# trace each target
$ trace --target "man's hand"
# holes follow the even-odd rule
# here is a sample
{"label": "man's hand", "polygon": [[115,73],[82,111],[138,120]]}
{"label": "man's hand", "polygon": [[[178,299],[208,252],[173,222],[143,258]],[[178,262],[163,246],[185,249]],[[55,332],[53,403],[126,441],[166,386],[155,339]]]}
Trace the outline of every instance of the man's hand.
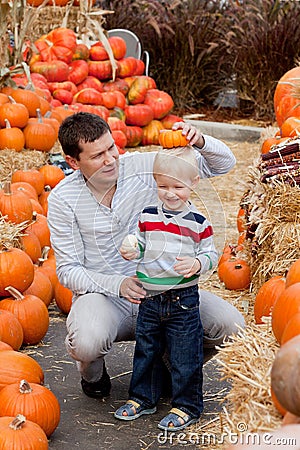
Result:
{"label": "man's hand", "polygon": [[179,262],[174,265],[174,270],[185,278],[189,278],[190,277],[199,271],[201,267],[201,264],[199,260],[192,257],[185,256],[187,257],[178,257],[176,258]]}
{"label": "man's hand", "polygon": [[172,127],[173,131],[174,130],[182,129],[182,134],[189,140],[189,144],[191,145],[195,145],[200,148],[204,147],[205,142],[202,133],[194,126],[188,123],[182,122],[175,122]]}
{"label": "man's hand", "polygon": [[138,280],[136,276],[132,276],[134,277],[129,277],[124,280],[121,284],[120,289],[120,295],[128,300],[132,303],[139,304],[141,303],[140,298],[144,298],[146,294],[146,292],[143,288],[141,284]]}

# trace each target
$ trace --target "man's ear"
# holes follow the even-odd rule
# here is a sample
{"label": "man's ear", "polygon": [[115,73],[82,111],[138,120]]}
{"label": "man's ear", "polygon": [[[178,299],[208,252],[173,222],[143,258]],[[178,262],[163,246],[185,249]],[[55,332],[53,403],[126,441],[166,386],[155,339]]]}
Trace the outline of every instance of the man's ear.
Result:
{"label": "man's ear", "polygon": [[69,155],[66,155],[65,158],[66,161],[73,170],[78,170],[79,168],[79,166],[77,160]]}

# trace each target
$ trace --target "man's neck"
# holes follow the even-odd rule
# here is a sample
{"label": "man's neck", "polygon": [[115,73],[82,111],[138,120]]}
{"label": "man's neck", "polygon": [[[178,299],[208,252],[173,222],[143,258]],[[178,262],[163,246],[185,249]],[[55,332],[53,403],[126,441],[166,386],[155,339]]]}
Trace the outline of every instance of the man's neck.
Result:
{"label": "man's neck", "polygon": [[100,190],[98,189],[87,181],[87,185],[99,203],[110,208],[111,206],[113,197],[116,190],[116,184],[114,184],[110,187],[107,187]]}

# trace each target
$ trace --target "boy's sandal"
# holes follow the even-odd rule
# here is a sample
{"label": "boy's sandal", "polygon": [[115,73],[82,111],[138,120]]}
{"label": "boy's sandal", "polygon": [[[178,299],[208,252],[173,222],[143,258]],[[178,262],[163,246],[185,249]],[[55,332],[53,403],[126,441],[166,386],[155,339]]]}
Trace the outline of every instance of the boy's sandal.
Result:
{"label": "boy's sandal", "polygon": [[[166,431],[178,431],[184,429],[188,426],[194,423],[198,422],[199,419],[195,418],[192,418],[191,416],[177,408],[172,408],[169,413],[169,414],[164,417],[160,422],[158,425],[158,429],[159,428]],[[183,425],[180,420],[180,418],[184,421]]]}
{"label": "boy's sandal", "polygon": [[[128,400],[125,405],[122,406],[114,413],[114,417],[121,420],[128,421],[134,420],[138,418],[143,415],[152,414],[156,412],[156,407],[150,408],[144,408],[143,406],[136,402],[132,400]],[[124,412],[128,413],[126,414],[128,415],[123,415]]]}

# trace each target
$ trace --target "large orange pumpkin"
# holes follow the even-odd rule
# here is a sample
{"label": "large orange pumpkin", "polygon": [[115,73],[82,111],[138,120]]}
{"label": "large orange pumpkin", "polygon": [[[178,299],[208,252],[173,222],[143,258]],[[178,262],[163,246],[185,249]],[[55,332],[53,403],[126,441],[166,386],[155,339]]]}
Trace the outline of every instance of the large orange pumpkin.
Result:
{"label": "large orange pumpkin", "polygon": [[5,128],[1,129],[0,132],[0,150],[7,149],[15,150],[15,151],[19,152],[23,149],[25,144],[25,140],[24,135],[21,129],[17,127],[11,127],[10,123],[9,123],[8,119],[5,119],[5,124],[6,124]]}
{"label": "large orange pumpkin", "polygon": [[4,217],[5,216],[8,221],[18,224],[24,222],[29,222],[32,216],[33,211],[32,206],[30,200],[27,195],[20,191],[11,191],[11,182],[5,182],[3,189],[0,190],[0,211]]}
{"label": "large orange pumpkin", "polygon": [[55,285],[54,290],[54,296],[56,304],[61,312],[67,315],[70,311],[72,303],[72,297],[73,295],[71,290],[65,287],[58,281]]}
{"label": "large orange pumpkin", "polygon": [[18,414],[15,418],[11,416],[0,417],[0,450],[15,450],[19,449],[42,450],[46,450],[49,448],[46,434],[39,425],[26,419],[24,415]]}
{"label": "large orange pumpkin", "polygon": [[299,312],[295,314],[294,314],[287,323],[284,329],[281,340],[281,345],[298,335],[300,335],[300,312]]}
{"label": "large orange pumpkin", "polygon": [[19,321],[15,315],[9,311],[4,310],[0,310],[0,337],[3,342],[11,346],[13,350],[19,350],[23,342],[23,329]]}
{"label": "large orange pumpkin", "polygon": [[150,106],[153,111],[154,119],[160,119],[167,115],[170,112],[174,105],[173,99],[167,92],[156,89],[149,89],[145,95],[144,104]]}
{"label": "large orange pumpkin", "polygon": [[41,104],[40,101],[40,97],[34,92],[30,90],[18,88],[12,91],[11,96],[16,102],[25,105],[28,110],[30,118],[31,117],[36,117],[37,115],[37,109],[39,109]]}
{"label": "large orange pumpkin", "polygon": [[[299,103],[298,99],[292,97],[294,87],[295,85],[295,81],[300,78],[300,66],[298,66],[293,68],[288,71],[281,77],[276,86],[274,94],[274,109],[276,117],[277,122],[279,127],[281,126],[291,108],[297,104],[295,103]],[[280,109],[280,103],[284,98],[291,99],[294,101],[292,105],[289,103],[283,108]]]}
{"label": "large orange pumpkin", "polygon": [[275,303],[273,307],[272,314],[272,329],[275,336],[278,342],[281,343],[282,335],[287,324],[294,314],[300,312],[300,281],[286,288],[281,294]]}
{"label": "large orange pumpkin", "polygon": [[16,103],[12,97],[9,97],[11,101],[0,105],[0,127],[6,127],[5,119],[9,121],[11,127],[16,127],[21,128],[25,127],[28,122],[29,116],[29,112],[25,105],[20,103]]}
{"label": "large orange pumpkin", "polygon": [[44,179],[42,174],[36,169],[27,169],[23,168],[25,169],[19,169],[14,172],[11,177],[12,183],[17,182],[24,182],[28,183],[34,187],[37,193],[37,195],[40,195],[44,188]]}
{"label": "large orange pumpkin", "polygon": [[163,130],[163,126],[159,120],[154,119],[147,125],[143,128],[143,132],[142,145],[158,145],[159,143],[160,135],[160,131]]}
{"label": "large orange pumpkin", "polygon": [[11,248],[9,249],[4,249],[0,251],[0,296],[6,296],[8,292],[4,289],[10,285],[22,292],[29,287],[33,280],[34,276],[34,269],[33,264],[31,259],[23,250],[15,248]]}
{"label": "large orange pumpkin", "polygon": [[25,416],[26,419],[38,424],[44,431],[48,437],[54,432],[58,425],[60,420],[60,405],[55,395],[46,387],[36,383],[29,383],[24,379],[19,382],[8,385],[0,391],[0,416],[14,416],[19,413]]}
{"label": "large orange pumpkin", "polygon": [[51,282],[48,276],[40,270],[38,266],[35,266],[35,270],[34,279],[32,283],[23,293],[23,295],[32,295],[37,297],[42,300],[47,307],[49,306],[52,300],[53,296],[53,287]]}
{"label": "large orange pumpkin", "polygon": [[46,334],[49,326],[49,318],[48,309],[41,299],[33,295],[27,294],[28,295],[23,295],[18,291],[10,286],[7,286],[7,293],[11,294],[14,298],[6,298],[1,300],[0,304],[0,308],[11,312],[16,315],[23,328],[23,343],[26,345],[30,344],[31,345],[39,343]]}
{"label": "large orange pumpkin", "polygon": [[295,283],[300,282],[300,259],[296,259],[298,260],[294,261],[288,270],[286,277],[286,287],[288,287]]}
{"label": "large orange pumpkin", "polygon": [[25,231],[29,230],[36,234],[40,242],[41,248],[48,247],[52,246],[51,245],[50,240],[50,230],[48,224],[47,219],[44,215],[36,213],[33,213],[32,220],[31,224],[25,229]]}
{"label": "large orange pumpkin", "polygon": [[75,51],[77,44],[76,39],[76,35],[74,31],[70,29],[61,27],[54,29],[47,34],[38,39],[34,44],[38,50],[41,57],[42,61],[54,61],[59,60],[64,62],[68,64],[72,61],[73,53]]}
{"label": "large orange pumpkin", "polygon": [[271,311],[274,304],[277,300],[285,288],[285,281],[284,277],[278,276],[274,276],[267,281],[262,285],[257,293],[255,300],[254,307],[254,312],[255,320],[258,325],[263,323],[262,317],[267,317],[271,315]]}
{"label": "large orange pumpkin", "polygon": [[44,375],[43,371],[41,367],[35,359],[23,353],[17,351],[11,350],[13,351],[4,351],[0,352],[0,389],[7,385],[18,382],[23,379],[25,379],[29,382],[43,384],[44,380]]}

